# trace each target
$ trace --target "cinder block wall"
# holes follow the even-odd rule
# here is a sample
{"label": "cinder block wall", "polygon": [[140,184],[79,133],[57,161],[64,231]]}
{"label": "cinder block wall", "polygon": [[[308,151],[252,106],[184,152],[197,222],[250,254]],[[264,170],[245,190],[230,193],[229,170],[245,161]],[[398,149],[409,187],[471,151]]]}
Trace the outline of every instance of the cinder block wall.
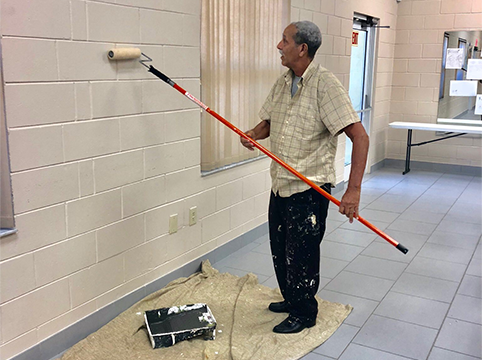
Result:
{"label": "cinder block wall", "polygon": [[[477,30],[482,30],[482,0],[402,0],[398,11],[392,98],[390,113],[390,121],[403,121],[436,123],[437,115],[444,31]],[[412,148],[412,159],[429,162],[473,166],[482,166],[482,142],[480,136],[463,137]],[[394,159],[404,159],[406,146],[406,131],[390,129],[388,139],[387,157]],[[434,132],[418,131],[413,134],[415,142],[425,141],[435,138]]]}
{"label": "cinder block wall", "polygon": [[[392,0],[291,0],[291,21],[308,20],[315,22],[320,28],[323,35],[323,43],[317,56],[316,61],[333,72],[348,90],[349,84],[351,45],[354,12],[372,16],[380,19],[380,25],[389,25],[391,29],[380,29],[377,35],[377,44],[375,64],[373,107],[370,129],[370,146],[368,163],[370,167],[386,158],[387,131],[389,122],[391,87],[391,80],[393,73],[393,63],[396,29],[397,2]],[[339,139],[336,160],[337,183],[343,182],[346,139],[345,135],[341,135]]]}
{"label": "cinder block wall", "polygon": [[[15,216],[18,234],[0,239],[0,359],[6,359],[22,352],[93,312],[267,221],[267,202],[270,184],[267,159],[210,176],[200,177],[200,111],[198,107],[148,72],[138,62],[110,62],[105,54],[113,47],[136,46],[155,60],[153,64],[199,98],[200,90],[200,0],[153,1],[137,0],[85,1],[81,0],[1,0],[2,54]],[[178,213],[178,233],[168,235],[169,216]],[[189,226],[188,210],[197,206],[198,220],[197,225]]]}

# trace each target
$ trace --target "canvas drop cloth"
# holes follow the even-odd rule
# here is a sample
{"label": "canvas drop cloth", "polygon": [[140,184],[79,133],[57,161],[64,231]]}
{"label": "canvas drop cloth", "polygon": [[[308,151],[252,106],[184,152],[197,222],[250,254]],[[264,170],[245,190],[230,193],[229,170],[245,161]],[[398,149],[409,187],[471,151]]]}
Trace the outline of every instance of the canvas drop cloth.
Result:
{"label": "canvas drop cloth", "polygon": [[[124,312],[100,329],[75,345],[62,356],[61,360],[114,360],[127,359],[158,360],[178,360],[182,359],[197,360],[240,360],[257,359],[278,360],[299,359],[320,345],[333,334],[352,310],[352,306],[328,302],[318,298],[319,306],[319,313],[316,326],[296,334],[274,334],[271,329],[286,318],[287,314],[270,312],[267,308],[270,302],[282,300],[279,290],[274,290],[259,284],[256,275],[249,274],[241,278],[227,273],[220,273],[207,261],[202,264],[202,270],[187,278],[180,278],[172,282],[162,289],[148,296]],[[191,303],[206,303],[212,311],[217,323],[216,340],[208,341],[198,338],[178,343],[171,347],[165,348],[153,349],[144,329],[138,330],[144,323],[143,311]]]}

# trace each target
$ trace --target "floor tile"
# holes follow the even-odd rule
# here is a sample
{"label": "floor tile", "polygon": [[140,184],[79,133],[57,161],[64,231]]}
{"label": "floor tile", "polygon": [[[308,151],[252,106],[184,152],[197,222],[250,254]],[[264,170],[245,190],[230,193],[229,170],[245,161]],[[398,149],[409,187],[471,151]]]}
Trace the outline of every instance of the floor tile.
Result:
{"label": "floor tile", "polygon": [[323,289],[327,284],[331,282],[332,279],[328,278],[327,278],[320,276],[320,279],[319,290]]}
{"label": "floor tile", "polygon": [[257,252],[264,254],[271,255],[270,243],[269,242],[265,242],[260,245],[252,249],[252,251]]}
{"label": "floor tile", "polygon": [[449,304],[404,294],[389,292],[382,301],[375,311],[374,314],[423,326],[433,328],[438,330],[441,327],[448,309],[449,309]]}
{"label": "floor tile", "polygon": [[[413,254],[419,251],[427,241],[428,237],[427,235],[421,235],[408,232],[404,231],[392,230],[386,230],[385,232],[394,239],[408,248],[411,254]],[[375,240],[380,242],[387,243],[386,240],[378,236]]]}
{"label": "floor tile", "polygon": [[442,245],[456,247],[469,250],[474,250],[479,240],[478,236],[471,235],[467,235],[455,234],[447,232],[443,232],[436,229],[431,235],[427,241],[428,243],[432,243]]}
{"label": "floor tile", "polygon": [[318,292],[318,296],[325,300],[345,304],[349,304],[354,307],[352,311],[344,323],[355,326],[359,327],[363,326],[363,325],[373,312],[380,302],[371,300],[331,291],[324,289]]}
{"label": "floor tile", "polygon": [[[215,264],[212,266],[216,269],[221,273],[227,273],[240,277],[242,277],[249,273],[253,273],[252,271],[235,269],[236,268],[231,268],[224,266],[219,267]],[[258,278],[258,282],[261,283],[266,282],[264,281],[268,280],[268,276],[267,276],[260,274],[255,274]]]}
{"label": "floor tile", "polygon": [[386,192],[387,194],[398,195],[406,195],[415,196],[417,197],[421,195],[430,188],[430,185],[418,184],[410,184],[403,181],[393,187]]}
{"label": "floor tile", "polygon": [[347,271],[382,278],[390,280],[397,280],[404,270],[408,266],[404,263],[371,257],[359,255],[344,269]]}
{"label": "floor tile", "polygon": [[321,245],[322,256],[341,260],[348,261],[352,261],[359,253],[363,251],[363,248],[361,247],[349,245],[326,240],[324,240]]}
{"label": "floor tile", "polygon": [[436,347],[435,346],[432,350],[428,360],[477,360],[480,358],[477,358],[470,356],[454,352]]}
{"label": "floor tile", "polygon": [[355,336],[359,329],[358,327],[350,326],[352,325],[342,324],[330,338],[324,343],[319,347],[313,350],[313,352],[319,354],[335,358],[338,358]]}
{"label": "floor tile", "polygon": [[427,242],[419,252],[418,256],[450,262],[462,264],[467,264],[469,263],[473,253],[473,251],[450,246],[441,245]]}
{"label": "floor tile", "polygon": [[324,254],[322,252],[322,256],[320,264],[320,276],[333,279],[337,275],[349,264],[349,263],[350,262],[341,260],[323,257]]}
{"label": "floor tile", "polygon": [[482,339],[482,326],[454,319],[447,318],[444,323],[435,344],[438,347],[460,353],[480,358],[482,354],[481,337]]}
{"label": "floor tile", "polygon": [[[326,236],[326,240],[343,243],[351,245],[359,246],[364,247],[368,246],[377,236],[377,235],[369,230],[367,230],[371,232],[365,232],[355,231],[343,228],[339,228],[330,234]],[[355,225],[349,223],[348,227],[349,226]]]}
{"label": "floor tile", "polygon": [[458,294],[469,296],[476,297],[480,299],[482,298],[482,278],[477,276],[467,275],[463,277],[463,279],[461,284],[458,290]]}
{"label": "floor tile", "polygon": [[433,206],[450,205],[450,207],[456,202],[458,198],[458,194],[448,194],[442,191],[433,191],[429,189],[429,190],[420,196],[417,200],[423,202],[428,201],[426,202],[431,202]]}
{"label": "floor tile", "polygon": [[396,283],[391,290],[395,292],[421,297],[427,299],[441,301],[449,303],[452,301],[458,286],[458,282],[453,282],[412,274],[404,273]]}
{"label": "floor tile", "polygon": [[400,216],[400,214],[399,213],[395,213],[383,211],[367,209],[364,209],[364,210],[360,212],[360,215],[367,220],[371,222],[375,222],[380,221],[386,223],[390,223]]}
{"label": "floor tile", "polygon": [[447,232],[465,235],[471,235],[480,236],[482,233],[482,226],[479,224],[466,223],[458,221],[452,221],[443,219],[436,229],[443,232]]}
{"label": "floor tile", "polygon": [[332,280],[325,288],[325,289],[350,295],[357,296],[364,298],[378,301],[382,300],[394,282],[390,280],[382,279],[364,275],[342,271],[339,275]]}
{"label": "floor tile", "polygon": [[482,260],[479,258],[474,257],[471,261],[467,270],[466,274],[471,275],[482,277]]}
{"label": "floor tile", "polygon": [[270,255],[263,254],[251,251],[248,255],[247,253],[229,260],[227,264],[222,261],[225,266],[232,268],[246,271],[251,272],[269,277],[274,274],[274,270],[272,262],[272,259]]}
{"label": "floor tile", "polygon": [[342,223],[343,222],[347,219],[345,215],[339,213],[338,208],[338,207],[333,208],[331,207],[330,206],[327,217],[327,222],[334,221]]}
{"label": "floor tile", "polygon": [[482,204],[482,199],[480,199],[480,196],[481,190],[470,190],[468,187],[460,196],[457,200],[458,202],[463,203],[468,203],[468,204],[476,202],[478,204]]}
{"label": "floor tile", "polygon": [[436,225],[424,222],[419,222],[411,220],[406,220],[401,218],[394,221],[388,228],[388,230],[394,230],[403,231],[416,234],[429,236],[433,232],[436,227]]}
{"label": "floor tile", "polygon": [[264,285],[273,289],[279,288],[278,287],[278,283],[275,275],[272,276],[268,278],[263,282],[262,281],[262,285]]}
{"label": "floor tile", "polygon": [[312,352],[308,354],[300,359],[301,360],[333,360],[334,358],[327,357],[322,355]]}
{"label": "floor tile", "polygon": [[431,212],[444,214],[448,212],[452,205],[452,203],[447,203],[443,204],[439,203],[434,203],[434,201],[433,200],[423,199],[419,199],[414,202],[408,209],[408,211],[412,211]]}
{"label": "floor tile", "polygon": [[476,248],[475,252],[473,256],[474,259],[482,259],[482,244],[480,239],[481,239],[482,237],[480,238],[479,237],[479,242],[477,247]]}
{"label": "floor tile", "polygon": [[482,217],[481,219],[480,214],[482,214],[482,211],[478,213],[465,214],[459,213],[450,213],[450,212],[445,215],[444,220],[455,222],[478,224],[480,227],[482,223]]}
{"label": "floor tile", "polygon": [[[353,223],[349,223],[349,221],[345,221],[340,227],[341,229],[345,229],[359,232],[363,232],[371,234],[375,234],[373,231],[366,226],[360,222],[354,219]],[[377,228],[381,230],[385,230],[390,224],[385,222],[380,221],[376,221],[373,225],[377,227]]]}
{"label": "floor tile", "polygon": [[382,351],[351,343],[338,360],[407,360],[407,358],[392,354]]}
{"label": "floor tile", "polygon": [[482,301],[478,298],[461,295],[457,294],[450,308],[449,312],[447,316],[451,318],[465,321],[482,325]]}
{"label": "floor tile", "polygon": [[395,195],[396,194],[385,193],[377,200],[379,200],[383,202],[392,202],[392,203],[408,205],[414,202],[419,196],[420,195],[415,195],[410,193]]}
{"label": "floor tile", "polygon": [[[362,255],[370,256],[383,259],[397,261],[405,263],[409,263],[415,256],[418,250],[414,250],[407,246],[409,250],[408,254],[404,254],[394,247],[386,242],[381,242],[375,241],[367,247],[362,253]],[[401,242],[404,246],[403,242]]]}
{"label": "floor tile", "polygon": [[366,204],[367,205],[378,199],[381,195],[381,193],[379,194],[367,194],[366,191],[368,189],[364,188],[361,193],[360,199],[360,203],[362,204]]}
{"label": "floor tile", "polygon": [[463,192],[463,187],[459,187],[455,188],[452,186],[443,185],[443,184],[434,183],[423,195],[427,196],[426,197],[430,196],[443,198],[443,200],[447,200],[449,199],[455,202],[458,198]]}
{"label": "floor tile", "polygon": [[391,353],[419,360],[425,360],[427,357],[437,334],[437,330],[431,329],[417,325],[373,315],[363,327],[353,341],[354,343],[377,349]]}
{"label": "floor tile", "polygon": [[365,208],[369,209],[383,211],[398,213],[400,214],[401,213],[405,211],[411,204],[412,203],[399,204],[401,203],[396,203],[389,201],[383,201],[379,199],[377,199],[371,203]]}
{"label": "floor tile", "polygon": [[408,183],[423,184],[431,185],[437,181],[443,174],[436,172],[419,170],[417,171],[413,171],[408,174],[404,175],[404,181]]}
{"label": "floor tile", "polygon": [[326,223],[325,236],[331,233],[341,226],[343,223],[343,221],[339,221],[331,220],[328,219]]}
{"label": "floor tile", "polygon": [[427,212],[407,209],[405,212],[400,215],[399,219],[414,221],[421,221],[425,223],[435,224],[435,225],[439,224],[444,217],[446,215],[442,213],[437,213]]}
{"label": "floor tile", "polygon": [[462,264],[452,263],[440,260],[432,259],[416,256],[410,264],[405,271],[407,273],[416,274],[439,279],[459,282],[462,278],[466,270],[466,265]]}
{"label": "floor tile", "polygon": [[374,188],[372,189],[383,190],[387,191],[399,183],[401,181],[395,180],[388,180],[377,178],[373,178],[363,183],[363,189]]}
{"label": "floor tile", "polygon": [[457,201],[455,203],[452,207],[447,214],[447,219],[452,220],[477,224],[482,224],[482,203],[474,203],[473,199],[472,197],[471,202]]}
{"label": "floor tile", "polygon": [[473,180],[474,176],[469,175],[453,174],[445,173],[447,174],[444,174],[439,178],[435,184],[440,183],[452,186],[455,185],[459,186],[463,186],[465,184],[469,185],[468,184]]}

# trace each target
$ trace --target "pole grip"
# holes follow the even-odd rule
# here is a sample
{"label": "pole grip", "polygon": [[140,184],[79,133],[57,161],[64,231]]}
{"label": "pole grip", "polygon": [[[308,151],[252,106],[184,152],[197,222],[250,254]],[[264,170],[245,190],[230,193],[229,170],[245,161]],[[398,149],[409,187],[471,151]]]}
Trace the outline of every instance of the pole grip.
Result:
{"label": "pole grip", "polygon": [[407,254],[409,250],[401,244],[399,242],[398,245],[395,247],[402,252],[402,253]]}
{"label": "pole grip", "polygon": [[150,72],[165,82],[171,86],[174,86],[175,83],[167,76],[155,68],[151,65],[148,70],[148,72]]}

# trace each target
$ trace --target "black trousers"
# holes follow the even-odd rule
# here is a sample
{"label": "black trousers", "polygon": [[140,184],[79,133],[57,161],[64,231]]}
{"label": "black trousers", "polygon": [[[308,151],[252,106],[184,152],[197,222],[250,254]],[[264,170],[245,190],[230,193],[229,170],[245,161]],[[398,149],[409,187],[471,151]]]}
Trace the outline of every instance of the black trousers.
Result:
{"label": "black trousers", "polygon": [[[310,189],[284,198],[271,192],[269,208],[269,226],[270,242],[275,272],[280,289],[283,296],[290,306],[290,314],[304,321],[315,320],[318,312],[318,306],[315,296],[319,287],[320,255],[320,245],[325,231],[329,200],[310,187]],[[321,188],[330,193],[332,188],[328,183]]]}

